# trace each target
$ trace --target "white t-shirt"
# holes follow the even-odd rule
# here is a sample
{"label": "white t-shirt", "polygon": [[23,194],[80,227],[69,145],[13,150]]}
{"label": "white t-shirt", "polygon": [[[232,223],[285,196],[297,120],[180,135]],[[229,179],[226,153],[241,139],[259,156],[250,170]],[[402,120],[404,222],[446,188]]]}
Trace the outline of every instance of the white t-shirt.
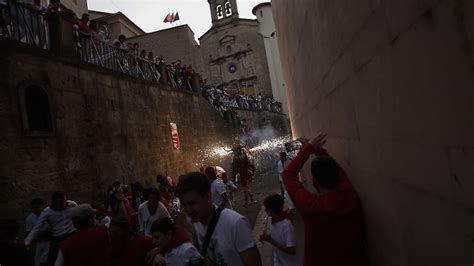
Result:
{"label": "white t-shirt", "polygon": [[[34,247],[35,252],[34,257],[35,266],[39,266],[41,262],[42,263],[46,263],[48,260],[49,247],[50,243],[49,241],[41,241],[35,243],[35,249]],[[25,231],[28,232],[32,231],[36,224],[38,223],[40,216],[33,213],[30,213],[27,217],[25,223],[26,226]],[[41,231],[49,229],[49,225],[45,224]]]}
{"label": "white t-shirt", "polygon": [[48,224],[51,229],[53,237],[61,237],[71,233],[75,231],[72,221],[72,217],[70,217],[70,210],[78,205],[73,201],[68,200],[66,209],[62,210],[54,210],[49,207],[45,208],[42,212],[36,224],[33,228],[30,233],[25,240],[25,244],[28,245],[32,243],[36,238],[39,232],[43,230]]}
{"label": "white t-shirt", "polygon": [[[239,253],[255,246],[254,238],[247,218],[232,210],[228,209],[223,209],[220,216],[215,229],[211,238],[207,253],[207,258],[211,265],[216,265],[239,266],[243,265]],[[202,247],[207,228],[200,223],[194,223],[194,227],[197,233],[199,243]]]}
{"label": "white t-shirt", "polygon": [[211,184],[211,192],[212,200],[213,204],[219,207],[222,203],[223,199],[223,196],[221,196],[227,192],[227,190],[226,186],[223,182],[222,179],[218,178],[216,178]]}
{"label": "white t-shirt", "polygon": [[146,201],[139,206],[138,211],[138,217],[139,221],[140,231],[143,231],[145,235],[151,236],[150,230],[153,223],[155,221],[161,218],[166,217],[170,217],[170,215],[165,206],[160,202],[158,202],[158,206],[156,211],[152,217],[150,214],[149,209],[147,205],[149,201]]}
{"label": "white t-shirt", "polygon": [[166,253],[165,256],[166,265],[174,265],[178,266],[195,265],[199,265],[198,262],[202,260],[202,257],[198,251],[191,242],[186,242]]}
{"label": "white t-shirt", "polygon": [[[268,217],[267,229],[270,236],[276,241],[282,244],[287,247],[296,247],[296,236],[295,229],[291,221],[287,219],[281,221],[276,223],[272,224],[272,218]],[[274,266],[302,265],[302,261],[299,257],[298,254],[294,255],[287,254],[278,249],[279,248],[273,247],[273,256]]]}

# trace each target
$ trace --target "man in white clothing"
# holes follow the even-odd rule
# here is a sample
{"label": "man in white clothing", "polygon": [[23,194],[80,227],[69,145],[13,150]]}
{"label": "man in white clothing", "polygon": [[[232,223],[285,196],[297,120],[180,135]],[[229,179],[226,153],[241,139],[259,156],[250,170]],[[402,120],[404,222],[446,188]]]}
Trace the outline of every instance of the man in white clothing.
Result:
{"label": "man in white clothing", "polygon": [[[196,231],[201,253],[208,265],[249,266],[261,266],[261,259],[247,218],[230,209],[217,209],[211,200],[211,185],[207,176],[199,172],[193,172],[185,175],[181,176],[175,192],[179,198],[184,212],[191,218]],[[205,238],[208,229],[214,229],[209,232],[210,240],[205,242]]]}
{"label": "man in white clothing", "polygon": [[210,167],[210,166],[205,169],[205,172],[211,183],[211,189],[212,203],[218,207],[221,208],[225,208],[228,202],[228,198],[226,185],[223,183],[222,179],[218,178],[216,174],[214,167]]}
{"label": "man in white clothing", "polygon": [[79,206],[73,201],[67,200],[65,194],[61,192],[53,192],[50,206],[44,209],[41,214],[38,221],[25,240],[25,246],[31,246],[36,240],[40,233],[44,230],[45,226],[49,226],[51,228],[52,238],[51,243],[49,248],[48,263],[53,264],[56,260],[58,252],[58,243],[68,237],[71,233],[75,231],[70,214],[70,209]]}
{"label": "man in white clothing", "polygon": [[138,217],[140,229],[140,232],[148,236],[151,236],[150,228],[154,221],[158,220],[159,218],[166,217],[171,217],[165,206],[159,201],[160,197],[159,191],[155,188],[151,188],[146,190],[146,196],[148,200],[140,205],[138,209]]}
{"label": "man in white clothing", "polygon": [[[38,238],[36,243],[32,249],[35,265],[38,266],[47,264],[48,260],[49,245],[50,245],[49,239],[48,234],[49,236],[50,231],[47,224],[44,229],[37,238]],[[30,203],[31,213],[27,217],[25,221],[26,228],[25,226],[26,235],[28,235],[32,230],[38,222],[41,214],[44,208],[44,200],[39,198],[34,198]]]}

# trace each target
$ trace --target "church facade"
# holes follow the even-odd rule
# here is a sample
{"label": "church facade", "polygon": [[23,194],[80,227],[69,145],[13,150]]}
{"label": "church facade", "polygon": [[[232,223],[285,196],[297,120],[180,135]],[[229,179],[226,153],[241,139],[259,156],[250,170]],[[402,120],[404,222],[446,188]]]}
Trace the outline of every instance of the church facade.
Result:
{"label": "church facade", "polygon": [[199,38],[200,44],[200,53],[203,69],[202,75],[210,84],[218,86],[222,85],[233,88],[237,88],[249,94],[272,96],[271,84],[264,43],[262,38],[258,33],[258,24],[257,20],[239,18],[238,10],[236,0],[208,0],[209,4],[212,21],[212,26],[204,35]]}

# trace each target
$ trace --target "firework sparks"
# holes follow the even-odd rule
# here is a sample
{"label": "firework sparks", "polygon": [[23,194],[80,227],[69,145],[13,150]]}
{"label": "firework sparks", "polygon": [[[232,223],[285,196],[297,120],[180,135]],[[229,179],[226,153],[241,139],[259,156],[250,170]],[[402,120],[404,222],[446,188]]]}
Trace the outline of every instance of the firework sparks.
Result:
{"label": "firework sparks", "polygon": [[264,141],[255,147],[249,150],[253,153],[256,153],[272,151],[276,149],[280,149],[284,148],[285,143],[290,142],[291,140],[290,136],[285,136],[281,137],[278,137],[267,140]]}
{"label": "firework sparks", "polygon": [[201,162],[204,162],[210,159],[220,159],[230,155],[230,152],[231,148],[227,146],[217,143],[218,144],[211,145],[199,151]]}

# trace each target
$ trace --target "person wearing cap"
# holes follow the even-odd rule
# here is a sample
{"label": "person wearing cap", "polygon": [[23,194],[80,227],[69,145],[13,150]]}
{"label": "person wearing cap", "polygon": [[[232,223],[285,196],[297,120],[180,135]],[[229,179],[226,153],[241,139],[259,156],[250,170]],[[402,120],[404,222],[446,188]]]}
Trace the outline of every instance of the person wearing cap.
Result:
{"label": "person wearing cap", "polygon": [[144,266],[148,265],[146,262],[146,257],[153,247],[151,237],[138,234],[131,231],[130,222],[126,219],[122,217],[114,217],[111,222],[109,229],[111,246],[110,247],[110,266]]}
{"label": "person wearing cap", "polygon": [[214,167],[209,166],[205,169],[205,173],[211,183],[211,189],[212,203],[218,207],[221,208],[225,208],[228,202],[228,198],[226,185],[223,183],[222,179],[221,179],[216,176],[216,172]]}
{"label": "person wearing cap", "polygon": [[74,225],[77,230],[69,237],[65,240],[59,243],[59,252],[58,257],[55,263],[55,266],[81,266],[85,265],[92,266],[97,266],[108,265],[108,260],[109,240],[107,228],[105,225],[99,225],[95,226],[95,216],[96,210],[92,208],[90,204],[82,204],[70,210],[70,215]]}

